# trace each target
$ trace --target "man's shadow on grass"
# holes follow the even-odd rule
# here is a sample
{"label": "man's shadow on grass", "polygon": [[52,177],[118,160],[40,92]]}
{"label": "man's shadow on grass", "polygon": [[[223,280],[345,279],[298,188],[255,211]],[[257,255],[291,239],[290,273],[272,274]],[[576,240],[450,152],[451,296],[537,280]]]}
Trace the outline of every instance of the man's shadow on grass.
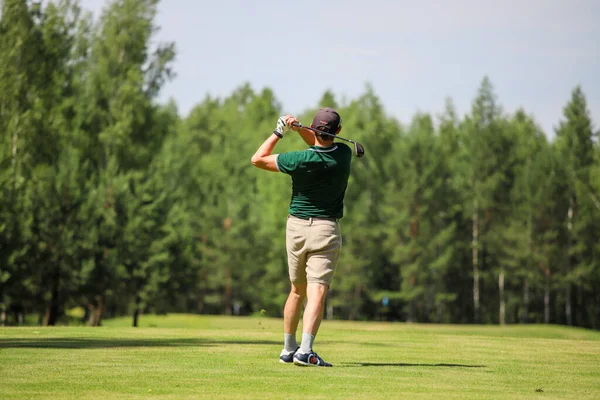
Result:
{"label": "man's shadow on grass", "polygon": [[[271,346],[282,344],[277,340],[254,340],[224,339],[218,340],[203,338],[162,338],[148,339],[144,338],[136,339],[102,338],[88,337],[90,338],[22,338],[0,339],[0,349],[15,348],[73,349],[123,348],[152,347],[208,347],[222,345],[266,345]],[[335,367],[435,367],[458,368],[485,368],[485,365],[478,365],[443,363],[424,363],[420,364],[408,363],[345,362],[347,363],[337,363]]]}
{"label": "man's shadow on grass", "polygon": [[383,363],[361,362],[352,362],[350,363],[341,363],[335,366],[344,367],[435,367],[458,368],[485,368],[485,365],[456,364],[452,363],[418,363],[420,364],[412,363]]}
{"label": "man's shadow on grass", "polygon": [[208,347],[220,345],[275,345],[280,344],[280,341],[268,340],[253,340],[225,339],[219,340],[200,338],[183,338],[179,339],[175,338],[139,339],[99,338],[90,337],[92,338],[22,338],[0,339],[0,349],[7,348],[44,348],[67,349],[121,348],[150,347]]}

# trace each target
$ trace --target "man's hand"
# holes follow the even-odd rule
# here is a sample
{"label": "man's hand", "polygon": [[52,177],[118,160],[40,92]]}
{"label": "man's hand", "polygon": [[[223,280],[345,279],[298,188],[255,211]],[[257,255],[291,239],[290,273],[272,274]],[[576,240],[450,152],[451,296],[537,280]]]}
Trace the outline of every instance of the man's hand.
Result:
{"label": "man's hand", "polygon": [[290,126],[286,123],[286,118],[289,116],[285,115],[287,116],[280,116],[277,122],[277,125],[273,132],[276,135],[281,138],[290,130]]}
{"label": "man's hand", "polygon": [[286,122],[287,116],[289,115],[278,117],[277,125],[273,133],[276,136],[270,135],[256,152],[251,159],[252,164],[256,167],[270,171],[277,172],[279,171],[277,165],[277,155],[273,155],[272,152],[277,142],[282,138],[284,134],[290,130],[290,126]]}
{"label": "man's hand", "polygon": [[293,130],[297,132],[299,132],[301,128],[292,124],[297,123],[299,124],[299,120],[295,117],[293,115],[289,115],[289,114],[285,116],[285,121],[288,126]]}
{"label": "man's hand", "polygon": [[[292,115],[286,115],[285,118],[286,124],[294,131],[298,132],[304,141],[307,145],[312,146],[316,144],[315,134],[311,130],[307,129],[303,129],[300,125],[301,125],[298,119]],[[294,126],[294,123],[296,123],[299,125]]]}

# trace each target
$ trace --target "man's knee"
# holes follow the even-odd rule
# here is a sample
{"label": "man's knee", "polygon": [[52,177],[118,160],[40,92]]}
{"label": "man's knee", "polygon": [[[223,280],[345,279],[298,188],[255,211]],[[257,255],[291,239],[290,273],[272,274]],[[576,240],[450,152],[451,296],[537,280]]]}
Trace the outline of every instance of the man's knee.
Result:
{"label": "man's knee", "polygon": [[297,283],[291,282],[291,287],[290,294],[296,296],[300,298],[302,298],[306,297],[307,291],[307,283]]}
{"label": "man's knee", "polygon": [[316,301],[323,302],[325,298],[328,291],[328,285],[322,283],[310,282],[307,286],[307,290],[309,301]]}

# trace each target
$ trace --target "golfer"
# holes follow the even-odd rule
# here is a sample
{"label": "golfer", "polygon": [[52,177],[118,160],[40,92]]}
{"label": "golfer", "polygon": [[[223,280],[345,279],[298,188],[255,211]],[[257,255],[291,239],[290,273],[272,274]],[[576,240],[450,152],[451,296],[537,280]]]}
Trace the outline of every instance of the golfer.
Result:
{"label": "golfer", "polygon": [[[294,126],[298,121],[293,115],[279,117],[275,131],[257,150],[251,161],[254,166],[270,171],[288,173],[292,179],[292,194],[286,231],[286,243],[291,290],[284,308],[284,348],[280,355],[280,362],[306,366],[333,366],[317,355],[312,348],[322,319],[326,295],[340,257],[342,239],[339,222],[343,215],[343,202],[350,171],[352,151],[347,145],[333,141],[333,137],[316,134],[311,130]],[[310,128],[338,135],[342,128],[340,115],[332,108],[322,108],[315,115]],[[290,129],[298,132],[310,147],[305,150],[272,155],[274,147]],[[297,345],[296,334],[303,303],[306,298],[307,302],[304,312],[301,346]]]}

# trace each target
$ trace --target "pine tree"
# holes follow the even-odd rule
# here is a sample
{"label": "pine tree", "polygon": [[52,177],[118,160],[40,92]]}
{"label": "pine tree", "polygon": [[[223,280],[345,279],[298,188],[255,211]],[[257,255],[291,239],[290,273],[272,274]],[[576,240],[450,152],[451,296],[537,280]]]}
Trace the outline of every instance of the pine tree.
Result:
{"label": "pine tree", "polygon": [[468,205],[463,209],[471,224],[471,256],[473,287],[472,293],[473,299],[473,320],[481,323],[481,278],[483,263],[482,251],[487,238],[488,228],[494,213],[494,195],[502,178],[502,173],[495,168],[500,164],[497,151],[502,144],[499,140],[502,140],[500,117],[502,112],[498,105],[490,80],[486,76],[483,80],[477,96],[473,103],[471,116],[467,116],[460,129],[461,135],[460,164],[458,177],[464,193],[468,196],[463,202]]}
{"label": "pine tree", "polygon": [[1,3],[2,8],[0,16],[0,87],[0,131],[9,133],[2,136],[1,164],[2,168],[2,199],[3,221],[8,221],[0,226],[0,312],[0,325],[7,324],[7,310],[11,295],[10,289],[17,289],[22,281],[18,271],[25,267],[16,265],[23,242],[21,231],[27,229],[27,220],[21,206],[25,180],[31,167],[28,161],[30,152],[28,144],[31,140],[31,117],[26,112],[30,107],[28,95],[32,89],[33,81],[30,77],[34,76],[35,70],[36,52],[39,48],[38,33],[35,28],[35,24],[25,0],[6,0]]}
{"label": "pine tree", "polygon": [[387,202],[389,208],[387,220],[391,231],[388,235],[392,263],[398,265],[402,277],[401,298],[406,302],[407,320],[412,322],[417,320],[430,321],[434,319],[439,303],[448,299],[443,290],[443,280],[452,252],[449,242],[453,235],[454,225],[447,220],[445,204],[440,201],[446,195],[443,174],[445,160],[439,158],[439,143],[435,134],[431,117],[427,115],[416,115],[403,143],[395,148],[395,153],[401,162],[398,179],[400,184],[396,196]]}
{"label": "pine tree", "polygon": [[394,195],[389,190],[396,176],[392,145],[400,136],[400,125],[394,120],[386,116],[381,102],[371,87],[367,86],[365,93],[346,107],[339,110],[343,120],[342,135],[346,135],[366,145],[369,156],[353,160],[351,173],[345,199],[344,217],[341,222],[344,247],[336,275],[336,282],[328,296],[331,307],[338,309],[344,318],[353,319],[364,318],[373,302],[381,303],[382,297],[398,291],[398,269],[391,263],[383,245],[386,233],[379,227],[386,223],[386,216],[383,211],[386,198]]}
{"label": "pine tree", "polygon": [[51,325],[55,323],[66,296],[62,289],[62,283],[69,281],[70,263],[67,246],[73,233],[73,212],[76,206],[75,189],[71,186],[77,178],[77,154],[73,151],[68,133],[72,126],[73,72],[77,65],[72,59],[75,43],[74,32],[79,24],[80,11],[77,5],[66,0],[50,4],[44,9],[37,7],[28,8],[25,2],[11,1],[4,3],[1,25],[7,34],[0,39],[1,47],[12,48],[3,53],[0,70],[6,85],[1,92],[15,95],[3,102],[8,131],[12,131],[11,144],[11,158],[10,199],[19,201],[12,204],[12,247],[13,252],[8,261],[14,269],[11,280],[6,282],[22,297],[12,305],[18,310],[45,307],[44,324]]}
{"label": "pine tree", "polygon": [[87,141],[82,144],[84,156],[90,163],[94,172],[89,178],[90,194],[85,208],[89,215],[88,230],[92,239],[86,243],[87,254],[85,268],[87,280],[84,291],[88,294],[90,309],[90,324],[95,325],[100,324],[107,297],[120,290],[119,282],[127,276],[126,268],[119,256],[118,245],[127,231],[127,200],[131,194],[129,184],[137,172],[148,167],[161,145],[165,134],[154,127],[156,111],[153,101],[165,80],[171,76],[170,64],[174,56],[174,44],[161,44],[151,54],[150,41],[155,31],[156,0],[135,1],[131,0],[115,0],[106,7],[91,38],[91,52],[87,67],[88,71],[82,90],[82,100],[78,105],[77,112],[80,117],[80,129],[88,132]]}
{"label": "pine tree", "polygon": [[[560,124],[556,132],[557,136],[557,147],[566,179],[566,194],[568,202],[568,207],[562,211],[566,224],[564,264],[564,299],[566,324],[573,325],[573,300],[576,305],[575,316],[577,325],[586,325],[590,323],[590,315],[586,312],[584,302],[584,292],[592,288],[584,277],[592,276],[592,272],[596,263],[594,250],[597,245],[597,238],[600,233],[598,229],[598,224],[600,213],[594,202],[594,194],[592,189],[590,174],[594,161],[594,134],[585,97],[580,87],[576,87],[573,91],[570,102],[564,107],[564,119]],[[576,292],[571,292],[574,287]]]}

